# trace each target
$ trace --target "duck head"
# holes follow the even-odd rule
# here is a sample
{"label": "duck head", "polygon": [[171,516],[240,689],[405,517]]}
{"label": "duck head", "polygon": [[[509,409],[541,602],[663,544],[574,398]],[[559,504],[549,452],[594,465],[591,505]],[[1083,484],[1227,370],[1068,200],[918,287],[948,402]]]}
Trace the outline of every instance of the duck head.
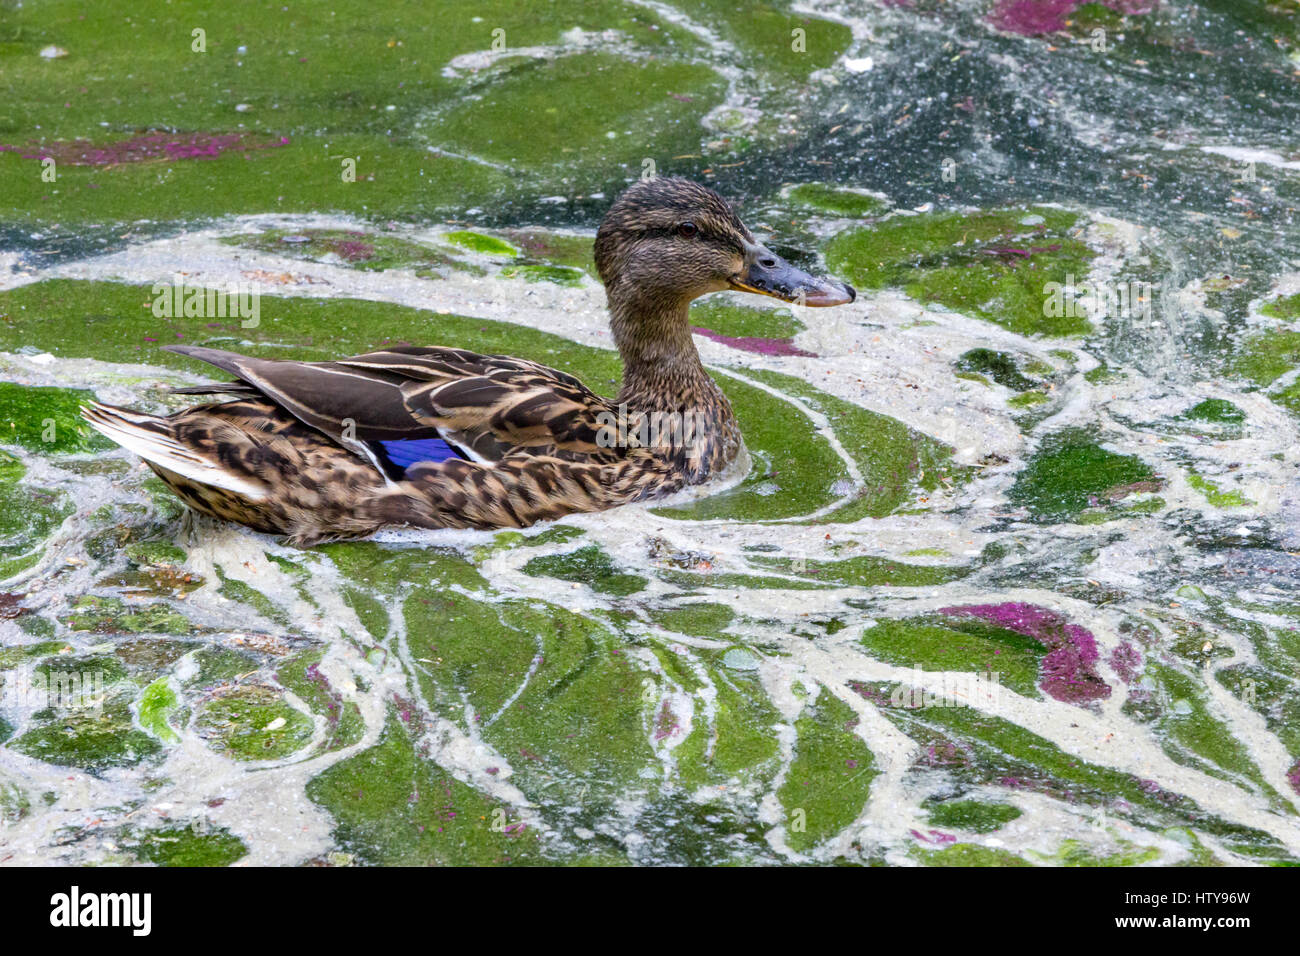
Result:
{"label": "duck head", "polygon": [[731,289],[755,293],[809,306],[832,306],[852,302],[856,294],[852,287],[833,279],[815,277],[785,261],[758,241],[719,194],[689,179],[656,177],[636,183],[619,196],[602,221],[595,240],[595,263],[606,287],[615,339],[625,356],[651,358],[656,346],[680,346],[682,337],[689,341],[688,303],[704,294]]}

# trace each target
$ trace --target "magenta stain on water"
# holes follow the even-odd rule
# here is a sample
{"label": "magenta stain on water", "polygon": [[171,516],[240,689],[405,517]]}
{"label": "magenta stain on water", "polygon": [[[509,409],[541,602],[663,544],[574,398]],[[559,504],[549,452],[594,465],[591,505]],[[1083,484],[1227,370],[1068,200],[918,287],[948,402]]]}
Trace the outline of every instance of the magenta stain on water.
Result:
{"label": "magenta stain on water", "polygon": [[88,140],[67,140],[42,144],[31,142],[25,145],[0,144],[0,151],[16,152],[28,159],[53,159],[59,164],[75,166],[107,166],[156,161],[174,161],[194,159],[215,159],[225,153],[244,153],[289,145],[289,137],[267,137],[241,133],[218,134],[212,133],[146,133],[127,139],[98,145]]}
{"label": "magenta stain on water", "polygon": [[1042,661],[1040,688],[1053,698],[1067,703],[1082,704],[1109,697],[1113,689],[1094,671],[1099,655],[1095,639],[1091,632],[1081,626],[1068,623],[1065,618],[1048,609],[1022,602],[1007,602],[999,604],[956,606],[941,609],[940,613],[951,616],[977,617],[1002,628],[1035,639],[1049,651]]}
{"label": "magenta stain on water", "polygon": [[[1086,0],[998,0],[989,16],[989,22],[998,29],[1026,36],[1037,36],[1066,29],[1066,19]],[[1103,5],[1124,15],[1140,15],[1153,12],[1159,0],[1101,0]]]}
{"label": "magenta stain on water", "polygon": [[1120,643],[1111,654],[1109,663],[1113,671],[1127,684],[1133,684],[1142,668],[1143,660],[1141,652],[1130,642],[1126,640]]}
{"label": "magenta stain on water", "polygon": [[814,353],[803,350],[793,345],[790,338],[734,337],[723,335],[705,327],[693,326],[692,331],[711,340],[730,347],[763,355],[816,357]]}

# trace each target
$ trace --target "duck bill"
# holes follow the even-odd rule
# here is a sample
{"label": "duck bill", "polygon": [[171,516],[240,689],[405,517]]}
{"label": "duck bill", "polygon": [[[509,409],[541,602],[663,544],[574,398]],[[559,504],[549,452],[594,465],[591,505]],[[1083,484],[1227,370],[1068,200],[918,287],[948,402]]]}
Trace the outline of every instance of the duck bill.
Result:
{"label": "duck bill", "polygon": [[734,289],[777,298],[783,301],[816,307],[836,306],[853,302],[857,293],[851,286],[834,279],[816,277],[795,267],[770,251],[760,246],[752,250],[746,257],[746,266],[740,274],[731,278],[730,283]]}

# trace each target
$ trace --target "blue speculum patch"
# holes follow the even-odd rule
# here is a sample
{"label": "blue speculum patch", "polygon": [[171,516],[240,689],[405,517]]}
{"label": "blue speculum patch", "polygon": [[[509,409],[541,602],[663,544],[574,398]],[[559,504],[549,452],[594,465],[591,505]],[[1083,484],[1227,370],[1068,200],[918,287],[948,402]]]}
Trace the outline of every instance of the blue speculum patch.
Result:
{"label": "blue speculum patch", "polygon": [[382,447],[390,462],[402,470],[417,463],[434,463],[460,457],[447,442],[439,438],[426,439],[381,441],[377,443]]}

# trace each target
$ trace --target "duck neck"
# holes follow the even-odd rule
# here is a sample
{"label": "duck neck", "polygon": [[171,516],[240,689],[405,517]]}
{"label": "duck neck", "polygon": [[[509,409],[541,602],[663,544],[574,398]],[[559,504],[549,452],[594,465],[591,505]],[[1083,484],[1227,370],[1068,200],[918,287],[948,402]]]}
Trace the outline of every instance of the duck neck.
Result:
{"label": "duck neck", "polygon": [[726,400],[703,366],[693,341],[689,319],[689,300],[666,303],[649,303],[623,300],[618,296],[610,295],[611,328],[624,365],[624,379],[617,401],[648,409],[675,410],[690,407],[726,406]]}

